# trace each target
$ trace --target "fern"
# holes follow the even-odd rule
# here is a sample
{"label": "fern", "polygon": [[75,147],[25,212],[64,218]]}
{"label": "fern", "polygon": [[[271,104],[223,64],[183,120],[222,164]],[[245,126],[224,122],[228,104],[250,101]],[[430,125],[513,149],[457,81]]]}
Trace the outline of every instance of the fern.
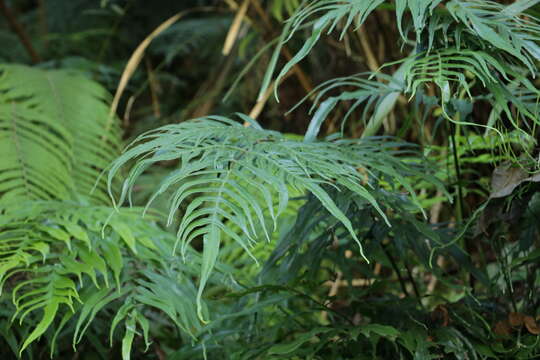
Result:
{"label": "fern", "polygon": [[[138,326],[147,334],[144,309],[156,309],[169,316],[178,329],[192,336],[197,334],[197,319],[189,314],[195,314],[195,289],[189,278],[199,260],[194,252],[188,251],[186,255],[191,265],[178,266],[179,259],[171,256],[174,237],[162,232],[150,223],[140,221],[140,212],[136,210],[126,211],[110,216],[112,209],[105,207],[90,207],[58,202],[34,202],[25,204],[18,209],[0,217],[1,239],[2,247],[0,253],[0,285],[11,294],[15,308],[13,316],[20,325],[30,322],[41,311],[41,317],[20,347],[19,354],[48,330],[58,333],[71,323],[73,327],[73,345],[79,343],[90,324],[103,310],[122,304],[112,322],[111,331],[111,343],[117,323],[125,323],[127,328],[123,338],[126,343]],[[17,281],[13,287],[8,285],[12,278],[22,276],[25,280]],[[139,268],[134,261],[145,263],[145,268]],[[178,298],[171,297],[170,293],[176,293]],[[129,358],[129,350],[123,358]],[[131,349],[131,342],[125,348]]]}
{"label": "fern", "polygon": [[[43,335],[52,333],[51,354],[55,353],[55,338],[68,326],[73,337],[73,346],[81,342],[91,323],[103,313],[115,308],[119,311],[112,320],[110,339],[112,346],[117,340],[113,333],[118,324],[126,325],[122,337],[122,358],[129,359],[134,335],[137,328],[142,330],[148,345],[148,321],[146,317],[149,311],[163,311],[182,333],[195,337],[200,328],[194,309],[196,290],[188,274],[195,275],[191,267],[178,265],[178,259],[171,255],[174,238],[158,229],[151,221],[142,221],[138,210],[118,212],[100,204],[107,203],[108,193],[98,175],[116,155],[121,143],[117,119],[108,115],[106,91],[96,83],[75,72],[42,70],[4,64],[0,68],[0,150],[4,151],[0,164],[0,291],[4,298],[9,295],[14,308],[11,317],[23,331],[23,340],[4,334],[18,357]],[[194,251],[186,251],[192,267],[201,262]],[[180,296],[176,299],[164,296],[172,291]],[[204,305],[199,302],[199,310],[206,314]],[[138,263],[144,263],[146,268],[140,268]]]}
{"label": "fern", "polygon": [[[514,57],[533,70],[532,59],[538,59],[538,53],[537,36],[540,30],[540,26],[535,18],[526,21],[518,16],[533,4],[524,0],[518,1],[512,5],[506,6],[490,1],[471,0],[473,1],[452,0],[444,5],[445,11],[441,10],[434,17],[430,16],[441,6],[442,0],[396,0],[395,3],[398,28],[404,38],[403,24],[405,11],[409,9],[413,22],[413,26],[417,35],[416,44],[421,45],[429,40],[429,50],[438,30],[446,31],[453,24],[453,32],[452,36],[458,45],[462,44],[463,32],[473,37],[479,38],[497,49]],[[316,15],[318,19],[314,22],[310,36],[303,46],[281,71],[278,79],[285,75],[293,66],[307,56],[324,33],[330,33],[340,26],[341,30],[340,37],[344,36],[347,30],[354,24],[356,28],[360,27],[372,12],[387,1],[383,0],[370,0],[366,1],[350,0],[345,1],[325,0],[318,0],[306,4],[297,11],[289,21],[291,25],[285,29],[286,33],[283,43],[288,41],[303,24]],[[448,32],[437,41],[448,41]],[[440,19],[444,15],[450,16],[454,20],[450,22],[448,18]],[[422,35],[427,28],[428,36]]]}
{"label": "fern", "polygon": [[[413,54],[401,60],[383,65],[381,70],[397,64],[401,65],[392,77],[381,73],[357,75],[330,80],[316,88],[310,96],[317,92],[312,109],[318,108],[311,120],[311,126],[320,126],[340,101],[353,100],[352,105],[342,119],[342,129],[355,110],[360,108],[361,118],[366,125],[366,134],[372,134],[391,110],[400,94],[406,95],[412,101],[418,92],[434,85],[438,88],[440,95],[437,100],[445,118],[457,124],[484,127],[497,132],[499,136],[506,132],[507,123],[524,136],[538,123],[536,106],[531,104],[540,98],[540,93],[530,79],[536,75],[534,61],[538,60],[538,36],[540,29],[540,22],[534,17],[520,17],[532,4],[521,0],[512,5],[505,6],[489,1],[470,1],[452,0],[442,5],[440,1],[395,1],[397,24],[404,39],[407,34],[402,30],[406,9],[410,12],[416,34],[415,49]],[[317,17],[309,38],[292,59],[287,62],[277,77],[276,84],[294,66],[310,53],[322,34],[341,27],[341,38],[353,23],[358,27],[364,23],[367,16],[378,7],[383,5],[384,1],[350,1],[342,2],[321,0],[306,4],[291,18],[276,52],[312,17]],[[461,117],[456,112],[454,104],[466,96],[473,102],[486,98],[495,109],[487,125]],[[355,89],[324,99],[325,95],[336,88],[346,87]],[[272,75],[274,62],[267,72],[267,78]],[[524,102],[522,94],[527,94],[528,103]],[[511,110],[509,104],[517,108],[517,112]],[[520,63],[527,68],[516,66],[516,62]]]}
{"label": "fern", "polygon": [[[131,59],[146,60],[153,116],[145,117],[147,101],[134,101],[146,97],[144,85],[127,103],[126,134],[122,134],[117,117],[109,115],[107,91],[88,76],[72,71],[10,65],[0,65],[0,336],[7,345],[1,355],[40,357],[46,344],[53,358],[70,348],[128,360],[155,346],[156,355],[174,359],[215,358],[353,358],[361,351],[367,357],[527,358],[538,354],[536,289],[538,251],[537,176],[506,166],[493,173],[492,189],[509,182],[514,194],[507,199],[490,196],[489,165],[510,159],[529,170],[537,167],[538,73],[540,22],[536,17],[538,0],[518,0],[508,4],[476,0],[271,0],[224,4],[239,13],[230,26],[230,17],[201,16],[172,25],[146,52],[142,52],[162,27],[147,38]],[[306,90],[327,74],[318,50],[324,36],[336,33],[344,48],[332,41],[337,71],[363,62],[354,52],[361,47],[383,65],[376,71],[331,79],[315,87],[294,109],[311,101],[311,119],[302,137],[266,129],[249,116],[208,116],[166,126],[140,135],[121,154],[122,138],[149,127],[162,111],[176,111],[178,103],[160,98],[161,90],[204,74],[205,67],[220,63],[196,94],[219,91],[243,60],[255,54],[237,78],[241,79],[277,43],[266,69],[253,115],[264,106],[275,107],[260,117],[275,128],[276,105],[267,100],[271,82],[276,89],[292,73]],[[50,38],[70,41],[72,50],[80,40],[106,33],[110,38],[80,50],[79,54],[101,49],[93,70],[116,73],[119,60],[109,48],[122,54],[119,26],[147,10],[104,1],[96,14],[100,26],[64,36],[54,33]],[[228,27],[239,43],[225,58],[210,57]],[[395,32],[375,46],[362,36],[390,23],[388,12],[395,16]],[[363,121],[361,140],[344,139],[347,119]],[[42,4],[28,11],[17,5],[22,23],[47,15]],[[391,137],[373,137],[383,124],[393,134],[422,143],[417,147]],[[438,178],[452,186],[458,204],[452,209],[443,197],[449,197]],[[323,137],[321,129],[335,111],[328,132],[341,121],[341,133]],[[260,43],[275,36],[271,22],[289,16],[279,37]],[[48,30],[41,25],[23,29],[40,36]],[[305,116],[279,128],[295,131]],[[101,14],[117,20],[115,25],[103,27]],[[491,346],[501,327],[505,340]],[[249,106],[252,99],[235,99],[235,105]],[[179,98],[192,94],[197,86],[188,86]],[[481,127],[485,134],[471,134],[469,126]],[[199,9],[189,9],[168,21],[174,20]],[[162,222],[173,228],[176,235],[163,230]],[[244,92],[251,95],[254,87],[249,81]],[[124,75],[135,74],[135,68],[128,65]],[[68,58],[54,64],[71,67]],[[309,57],[314,60],[300,68],[300,62]],[[164,70],[173,63],[183,70]],[[212,100],[204,105],[204,113],[214,105]],[[421,126],[410,131],[415,118]],[[368,32],[354,33],[363,25]]]}
{"label": "fern", "polygon": [[24,199],[72,199],[78,194],[92,198],[96,203],[104,204],[108,203],[106,190],[103,181],[95,182],[99,175],[119,152],[121,145],[120,133],[117,121],[108,115],[107,103],[109,96],[105,90],[96,83],[75,72],[44,70],[16,65],[1,65],[0,71],[0,144],[3,155],[0,161],[0,190],[2,201]]}
{"label": "fern", "polygon": [[[528,67],[531,73],[535,73],[534,61],[540,59],[540,49],[537,44],[540,25],[536,18],[523,19],[518,16],[530,6],[526,1],[519,1],[510,6],[505,6],[489,1],[471,1],[453,0],[445,4],[444,9],[431,16],[441,3],[441,0],[395,0],[397,23],[401,33],[405,37],[402,23],[407,8],[411,14],[416,35],[416,50],[420,56],[415,55],[407,61],[408,90],[414,95],[419,84],[429,81],[434,82],[443,88],[442,100],[446,101],[450,96],[445,86],[448,77],[454,78],[468,92],[468,86],[460,71],[468,70],[478,77],[485,87],[488,80],[497,81],[490,73],[494,70],[500,73],[502,79],[506,79],[512,65],[502,54],[512,57]],[[276,52],[288,41],[303,24],[316,15],[317,19],[308,39],[292,59],[286,63],[278,75],[276,84],[298,63],[308,55],[323,34],[331,32],[341,24],[341,38],[354,22],[356,29],[363,24],[370,13],[383,4],[385,0],[363,1],[351,0],[347,1],[319,0],[305,5],[289,20],[289,24],[284,30],[284,36]],[[423,78],[418,81],[413,80],[418,74],[417,69],[428,69],[437,73],[435,78]],[[467,50],[470,46],[483,48],[486,52]],[[267,70],[267,76],[273,74],[275,63]],[[438,50],[454,45],[455,50]],[[437,50],[437,54],[431,54],[431,50]],[[523,77],[523,73],[511,75]],[[426,57],[422,56],[427,49]],[[263,84],[264,90],[268,81]],[[491,55],[498,51],[497,56]]]}
{"label": "fern", "polygon": [[523,19],[518,16],[530,6],[534,5],[533,2],[521,0],[506,6],[490,1],[481,1],[477,0],[471,1],[452,0],[445,5],[449,12],[455,20],[465,27],[470,34],[483,40],[497,49],[514,57],[534,72],[536,68],[533,62],[540,59],[540,49],[536,43],[540,32],[540,25],[535,17],[528,20]]}
{"label": "fern", "polygon": [[[330,33],[341,26],[340,39],[344,36],[348,29],[354,24],[355,28],[359,28],[373,11],[383,4],[386,0],[369,0],[365,1],[351,0],[344,1],[328,0],[318,0],[311,2],[304,2],[304,6],[299,8],[295,14],[288,20],[289,24],[284,30],[284,37],[275,53],[277,53],[282,45],[291,39],[294,34],[310,19],[316,16],[316,20],[313,24],[311,33],[300,50],[296,54],[281,70],[277,77],[276,83],[286,75],[292,68],[309,54],[324,33]],[[396,14],[400,30],[403,35],[402,26],[403,15],[406,8],[411,11],[417,34],[421,33],[426,24],[426,16],[432,12],[442,0],[396,0]],[[273,73],[274,69],[272,65],[267,71],[267,75]]]}
{"label": "fern", "polygon": [[[401,69],[392,77],[382,74],[364,73],[333,79],[323,83],[317,87],[294,107],[290,111],[292,112],[309,98],[309,96],[313,96],[313,103],[309,112],[311,114],[316,110],[310,123],[311,128],[319,128],[339,102],[352,100],[354,102],[347,111],[341,120],[341,130],[342,136],[347,121],[351,116],[360,106],[364,105],[360,118],[365,124],[371,123],[383,118],[392,108],[390,104],[396,100],[399,95],[405,92],[404,73]],[[343,87],[354,89],[349,91],[343,91],[339,95],[326,97],[327,94],[338,88]]]}
{"label": "fern", "polygon": [[[121,204],[129,197],[137,178],[151,165],[161,161],[178,160],[178,168],[164,179],[147,205],[156,197],[175,186],[170,203],[169,223],[179,207],[186,201],[190,201],[185,209],[177,231],[182,255],[193,240],[201,237],[205,239],[198,297],[199,310],[204,287],[217,259],[223,234],[231,238],[249,253],[253,243],[262,237],[268,240],[280,213],[284,210],[289,198],[289,186],[298,191],[309,191],[346,228],[358,244],[363,257],[362,246],[349,220],[328,193],[328,188],[345,189],[359,196],[376,209],[384,220],[386,217],[369,188],[371,182],[383,178],[408,190],[414,200],[414,193],[406,177],[414,174],[421,175],[423,171],[392,156],[392,150],[380,142],[339,140],[324,142],[299,142],[286,139],[278,132],[264,130],[253,120],[243,115],[238,115],[252,126],[246,127],[227,118],[216,116],[197,119],[176,125],[170,125],[140,136],[124,155],[116,160],[109,173],[109,184],[121,167],[132,160],[138,160],[124,182],[122,193],[117,203]],[[231,231],[232,225],[242,230],[241,235]],[[267,224],[264,215],[269,212],[272,224]]]}

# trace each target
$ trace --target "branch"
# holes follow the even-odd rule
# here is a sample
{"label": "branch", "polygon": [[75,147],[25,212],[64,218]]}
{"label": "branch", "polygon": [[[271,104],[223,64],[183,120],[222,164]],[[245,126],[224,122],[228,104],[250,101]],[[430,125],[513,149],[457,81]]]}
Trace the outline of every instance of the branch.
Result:
{"label": "branch", "polygon": [[0,0],[0,10],[5,17],[9,25],[12,30],[19,38],[21,42],[29,54],[34,64],[41,61],[40,57],[33,47],[26,33],[21,25],[16,19],[14,15],[9,8],[5,4],[4,0]]}

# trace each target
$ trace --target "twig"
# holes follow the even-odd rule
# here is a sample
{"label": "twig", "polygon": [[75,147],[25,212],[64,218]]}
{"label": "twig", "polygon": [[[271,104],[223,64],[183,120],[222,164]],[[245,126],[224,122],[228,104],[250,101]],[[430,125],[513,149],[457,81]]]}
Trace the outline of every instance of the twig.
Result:
{"label": "twig", "polygon": [[380,66],[376,58],[369,42],[368,36],[365,31],[365,26],[361,26],[357,33],[361,45],[363,50],[366,57],[366,62],[369,68],[373,72],[377,72]]}
{"label": "twig", "polygon": [[31,58],[33,63],[38,63],[42,60],[33,47],[29,39],[29,38],[21,24],[19,23],[10,9],[5,4],[4,0],[0,0],[0,10],[3,14],[8,22],[9,26],[12,30],[19,38],[21,42],[27,51]]}
{"label": "twig", "polygon": [[[256,102],[256,103],[250,112],[249,115],[251,118],[256,120],[264,108],[272,93],[275,86],[275,80],[274,80],[265,92],[262,98]],[[284,81],[293,74],[291,73],[293,72],[288,72],[282,79],[281,77],[280,83]],[[243,125],[248,126],[248,123]]]}
{"label": "twig", "polygon": [[[301,85],[307,93],[310,93],[314,88],[309,78],[301,68],[298,64],[295,64],[292,69],[294,73],[298,79]],[[267,31],[271,34],[273,30],[272,24],[267,14],[262,7],[259,0],[253,0],[252,3],[256,11],[262,19],[265,27]],[[294,57],[285,45],[281,49],[282,54],[284,55],[287,61],[289,61]]]}
{"label": "twig", "polygon": [[393,268],[397,275],[400,285],[405,296],[409,296],[404,279],[403,279],[395,261],[388,250],[387,251],[386,246],[382,245],[382,249],[385,254],[389,260]]}
{"label": "twig", "polygon": [[411,271],[406,262],[405,264],[404,264],[407,271],[408,276],[413,288],[413,290],[421,307],[423,308],[424,306],[421,301],[421,296],[418,288],[416,282],[415,282]]}
{"label": "twig", "polygon": [[[343,275],[341,271],[337,271],[337,275],[335,281],[331,281],[330,289],[328,294],[328,298],[330,298],[335,297],[338,293],[341,281]],[[322,318],[326,321],[328,317],[328,312],[323,310],[322,314]]]}
{"label": "twig", "polygon": [[227,81],[229,74],[233,68],[234,62],[236,58],[236,53],[238,46],[237,42],[233,44],[233,48],[229,54],[222,59],[220,64],[214,68],[214,71],[209,76],[205,83],[198,89],[196,97],[201,97],[208,93],[209,95],[205,102],[198,106],[190,116],[193,118],[199,118],[208,115],[212,110],[216,101],[216,95],[220,94]]}
{"label": "twig", "polygon": [[235,17],[233,22],[227,34],[222,53],[226,56],[230,53],[236,40],[238,37],[243,19],[244,19],[248,9],[251,0],[244,0],[241,6],[238,10]]}

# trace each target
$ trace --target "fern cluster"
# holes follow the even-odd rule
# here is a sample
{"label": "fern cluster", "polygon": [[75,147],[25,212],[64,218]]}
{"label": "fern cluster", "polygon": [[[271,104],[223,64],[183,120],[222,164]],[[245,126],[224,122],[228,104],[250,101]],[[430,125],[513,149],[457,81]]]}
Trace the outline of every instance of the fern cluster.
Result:
{"label": "fern cluster", "polygon": [[[540,28],[537,1],[423,0],[248,0],[225,2],[237,15],[200,15],[188,20],[182,16],[224,10],[212,1],[195,1],[180,7],[185,10],[158,27],[130,57],[114,102],[105,86],[118,77],[115,59],[106,67],[98,62],[111,55],[110,44],[130,7],[103,0],[100,10],[116,19],[110,36],[101,46],[96,62],[66,58],[34,66],[0,64],[0,340],[0,356],[23,358],[61,357],[74,350],[86,358],[255,359],[436,359],[526,359],[539,355],[540,253],[538,150]],[[316,73],[328,45],[343,52],[346,65],[354,62],[350,38],[355,36],[369,59],[370,45],[360,31],[375,29],[371,20],[380,16],[392,25],[397,53],[381,54],[364,69],[310,85],[325,76],[306,77],[306,70]],[[305,91],[286,116],[297,115],[303,136],[285,133],[293,125],[272,123],[272,116],[282,119],[292,74]],[[176,74],[190,73],[193,49],[201,49],[194,74],[212,66],[209,79],[196,90]],[[178,96],[165,99],[163,86],[199,97],[180,110]],[[257,101],[251,111],[207,116],[234,105],[243,107]],[[215,105],[225,88],[233,104]],[[198,114],[195,119],[178,121],[177,111]],[[148,107],[133,105],[147,91]],[[211,55],[224,40],[223,59]],[[122,120],[114,113],[119,103],[125,110]],[[179,73],[161,71],[181,63]],[[93,70],[81,73],[69,67],[85,67]],[[273,23],[282,25],[281,34],[274,33]],[[144,62],[146,75],[134,68]],[[124,90],[131,95],[125,104],[121,97]],[[163,30],[162,37],[148,45]]]}
{"label": "fern cluster", "polygon": [[[425,177],[435,183],[437,179],[429,177],[429,171],[420,164],[404,163],[406,156],[414,155],[413,151],[397,143],[370,140],[360,141],[337,139],[325,142],[291,141],[278,132],[264,130],[253,120],[244,115],[238,115],[245,120],[246,126],[223,117],[216,116],[193,120],[176,125],[170,125],[142,135],[136,140],[137,144],[128,149],[113,165],[109,174],[109,185],[120,167],[135,158],[137,165],[132,168],[124,183],[119,203],[129,196],[137,178],[147,167],[162,161],[179,160],[178,168],[163,179],[147,206],[151,205],[152,199],[172,188],[168,224],[172,223],[176,211],[187,201],[177,232],[183,256],[191,241],[200,237],[204,237],[203,266],[201,271],[198,301],[199,306],[203,289],[218,257],[222,234],[231,238],[248,252],[255,241],[262,238],[270,240],[270,234],[276,227],[276,220],[287,206],[290,189],[313,194],[330,213],[341,222],[360,246],[360,252],[365,259],[361,244],[350,221],[332,199],[328,192],[330,188],[351,192],[375,208],[389,224],[374,195],[369,189],[372,182],[387,181],[393,189],[406,188],[414,198],[414,192],[407,177]],[[313,138],[313,134],[307,133],[306,139]],[[240,233],[233,231],[231,227],[239,229]]]}
{"label": "fern cluster", "polygon": [[[120,152],[122,142],[117,119],[108,115],[108,94],[101,86],[80,74],[67,71],[37,69],[13,65],[2,65],[0,135],[3,154],[0,164],[1,183],[0,202],[0,266],[1,302],[9,311],[9,316],[1,320],[2,332],[13,353],[19,356],[46,332],[51,355],[57,355],[55,345],[58,337],[65,332],[71,334],[73,346],[81,342],[97,317],[111,320],[110,344],[122,338],[122,357],[128,359],[134,336],[139,330],[145,335],[146,343],[150,344],[148,311],[163,311],[186,336],[195,336],[199,324],[194,314],[196,289],[191,279],[193,271],[200,259],[192,250],[183,255],[191,266],[182,266],[173,251],[174,237],[158,228],[153,220],[141,221],[141,210],[116,210],[109,206],[107,183],[100,174]],[[123,324],[122,336],[115,335],[115,327]],[[170,302],[173,291],[182,299]]]}

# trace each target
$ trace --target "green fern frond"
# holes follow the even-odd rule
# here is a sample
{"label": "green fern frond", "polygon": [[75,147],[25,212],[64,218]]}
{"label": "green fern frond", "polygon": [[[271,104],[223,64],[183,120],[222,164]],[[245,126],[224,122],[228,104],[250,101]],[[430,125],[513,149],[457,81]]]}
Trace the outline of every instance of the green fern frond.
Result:
{"label": "green fern frond", "polygon": [[[414,193],[406,178],[413,173],[423,173],[411,164],[406,164],[393,156],[395,143],[384,144],[378,141],[354,141],[340,140],[324,142],[304,142],[289,140],[278,132],[263,130],[256,122],[240,114],[243,120],[250,122],[251,126],[246,127],[227,118],[216,116],[196,119],[176,125],[169,125],[143,135],[112,165],[109,175],[109,182],[113,181],[115,174],[127,163],[136,159],[136,163],[125,180],[121,196],[117,203],[121,204],[129,197],[137,179],[149,166],[162,161],[178,160],[178,168],[167,176],[158,187],[147,207],[151,205],[152,200],[172,187],[174,191],[170,203],[169,224],[177,209],[187,202],[177,233],[183,255],[193,239],[204,238],[204,247],[198,299],[199,307],[203,289],[217,259],[223,234],[234,240],[249,253],[253,243],[262,237],[268,239],[273,229],[265,220],[264,213],[268,213],[275,224],[276,218],[284,210],[289,198],[289,188],[311,193],[349,232],[357,242],[362,253],[362,246],[343,210],[339,208],[329,194],[328,188],[345,189],[359,196],[379,212],[382,218],[387,219],[369,189],[370,183],[378,178],[386,178],[408,190],[414,200]],[[234,226],[243,231],[239,234],[230,230]]]}
{"label": "green fern frond", "polygon": [[426,55],[407,59],[404,63],[404,67],[406,86],[405,92],[414,97],[418,89],[422,84],[431,83],[436,84],[441,90],[441,102],[446,104],[452,97],[460,99],[462,91],[472,98],[469,82],[479,81],[483,88],[488,89],[493,93],[495,87],[502,89],[506,88],[506,83],[514,82],[521,87],[533,92],[539,92],[526,77],[525,75],[517,72],[506,63],[482,51],[476,51],[451,48],[439,51],[434,51]]}
{"label": "green fern frond", "polygon": [[71,152],[71,136],[61,124],[33,108],[5,99],[5,93],[0,93],[0,151],[2,155],[0,162],[0,192],[3,200],[12,199],[65,199],[70,197],[74,185],[69,175],[72,163]]}
{"label": "green fern frond", "polygon": [[[368,0],[364,1],[354,0],[341,1],[333,0],[319,0],[304,3],[289,20],[289,24],[284,30],[282,43],[278,46],[277,53],[280,46],[289,41],[298,30],[313,17],[316,18],[309,36],[302,47],[291,60],[286,63],[277,77],[276,84],[298,63],[309,54],[324,33],[332,33],[337,27],[341,29],[340,38],[344,37],[349,28],[354,24],[355,29],[359,28],[373,11],[386,2],[385,0]],[[396,14],[399,28],[403,37],[402,22],[406,8],[411,12],[415,29],[419,37],[426,24],[425,18],[440,4],[442,0],[396,0]],[[271,65],[266,73],[273,73],[274,69]]]}
{"label": "green fern frond", "polygon": [[478,0],[453,0],[446,3],[446,8],[454,19],[466,28],[468,33],[474,37],[481,39],[495,48],[516,58],[534,72],[536,68],[534,62],[540,59],[540,48],[538,44],[540,32],[540,23],[537,19],[528,15],[526,20],[519,16],[528,7],[516,5],[522,5],[528,1],[519,1],[515,4],[506,6],[492,1]]}
{"label": "green fern frond", "polygon": [[[397,24],[401,34],[404,39],[403,21],[406,10],[410,12],[416,35],[416,44],[418,52],[446,47],[467,48],[464,42],[472,43],[482,48],[487,44],[524,64],[533,72],[535,68],[534,61],[540,59],[540,48],[538,44],[540,29],[540,22],[535,18],[528,15],[526,20],[519,16],[528,8],[523,0],[517,4],[505,6],[491,1],[469,0],[452,0],[442,6],[442,0],[395,0]],[[330,33],[340,27],[342,38],[353,24],[358,29],[372,12],[388,1],[382,0],[369,0],[365,1],[355,0],[340,1],[332,0],[317,0],[305,4],[292,16],[284,30],[282,40],[276,52],[304,25],[315,18],[310,35],[292,59],[287,62],[277,77],[276,84],[298,63],[308,55],[323,34]],[[275,62],[267,69],[267,75],[274,72]],[[268,82],[264,82],[264,88]]]}
{"label": "green fern frond", "polygon": [[[31,331],[19,347],[20,354],[48,330],[57,334],[69,324],[74,324],[73,341],[74,346],[81,341],[90,324],[104,309],[124,304],[125,312],[118,311],[111,327],[111,340],[117,323],[125,323],[128,330],[123,334],[126,359],[131,345],[128,340],[137,326],[148,336],[143,309],[161,311],[184,333],[194,338],[201,327],[196,317],[195,301],[197,289],[189,278],[196,275],[201,260],[193,251],[186,253],[190,263],[182,265],[178,258],[171,255],[175,237],[161,231],[150,222],[141,220],[140,210],[123,210],[118,213],[107,207],[90,207],[65,202],[35,201],[23,204],[0,217],[0,290],[11,295],[15,310],[13,317],[21,326],[31,324]],[[179,296],[170,297],[171,291]],[[140,269],[139,263],[144,263],[145,267]],[[131,324],[134,318],[137,325]]]}
{"label": "green fern frond", "polygon": [[[538,108],[537,103],[540,98],[540,92],[529,79],[527,72],[519,71],[499,57],[494,57],[483,51],[451,49],[433,51],[425,56],[412,58],[405,60],[404,67],[406,87],[403,92],[410,95],[411,99],[415,96],[418,90],[427,85],[434,84],[439,88],[441,94],[438,101],[446,117],[451,118],[447,111],[447,105],[467,96],[473,101],[485,96],[492,105],[494,110],[487,124],[482,124],[462,119],[451,119],[463,125],[478,126],[497,131],[500,135],[507,132],[508,126],[528,137],[532,127],[538,125]],[[473,94],[472,89],[475,85],[479,85],[481,92]],[[518,111],[511,111],[512,106]]]}
{"label": "green fern frond", "polygon": [[[109,96],[103,87],[78,73],[66,71],[43,70],[17,65],[0,65],[0,150],[3,155],[0,161],[0,196],[3,200],[56,199],[74,199],[76,193],[89,197],[99,175],[115,157],[121,147],[121,141],[118,123],[115,118],[109,118],[107,101]],[[91,197],[100,204],[107,203],[107,194],[104,182],[99,181]]]}
{"label": "green fern frond", "polygon": [[[309,113],[312,113],[316,110],[310,123],[310,129],[316,128],[318,130],[328,115],[340,101],[354,101],[341,120],[341,131],[342,135],[347,121],[358,107],[363,106],[360,118],[366,125],[373,118],[390,109],[389,101],[394,101],[399,95],[405,91],[405,86],[402,78],[403,71],[397,71],[393,78],[381,73],[363,73],[350,76],[333,79],[323,83],[317,87],[307,96],[298,103],[291,111],[292,111],[304,102],[311,96],[314,96],[312,105]],[[341,92],[339,95],[324,98],[328,93],[337,88],[342,87],[352,88],[353,90]],[[373,76],[377,80],[372,80]]]}
{"label": "green fern frond", "polygon": [[[380,73],[364,73],[330,80],[317,87],[296,106],[307,100],[309,96],[314,96],[311,112],[317,109],[310,122],[310,128],[314,127],[318,128],[340,101],[352,101],[352,104],[342,119],[342,128],[356,109],[360,108],[361,112],[360,119],[367,124],[366,132],[372,123],[367,121],[378,113],[388,113],[392,109],[387,99],[394,99],[401,94],[413,99],[419,92],[432,85],[438,87],[441,95],[436,101],[443,110],[446,117],[450,118],[447,112],[448,105],[467,96],[474,101],[487,92],[491,94],[487,98],[495,108],[488,124],[469,122],[464,119],[451,119],[464,125],[479,126],[497,130],[503,122],[510,123],[516,130],[525,134],[538,122],[538,101],[540,93],[526,75],[519,72],[505,62],[482,51],[464,50],[450,48],[443,50],[434,50],[429,53],[411,56],[398,62],[402,65],[393,77]],[[325,98],[332,90],[342,87],[353,88],[338,95]],[[518,109],[517,115],[510,110],[509,103]],[[482,92],[471,90],[478,85]]]}

